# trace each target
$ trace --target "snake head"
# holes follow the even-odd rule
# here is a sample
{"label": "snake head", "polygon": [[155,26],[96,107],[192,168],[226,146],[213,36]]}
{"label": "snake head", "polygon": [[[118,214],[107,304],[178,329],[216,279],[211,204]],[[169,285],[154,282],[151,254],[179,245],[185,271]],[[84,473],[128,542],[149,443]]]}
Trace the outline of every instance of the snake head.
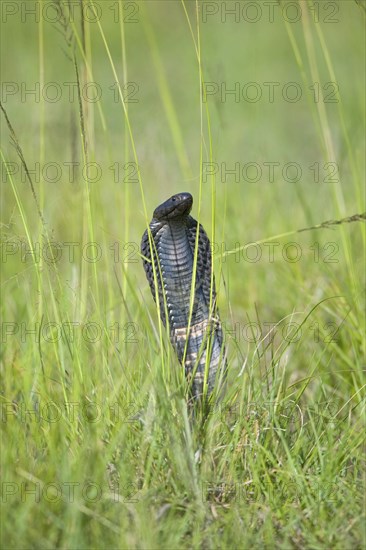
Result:
{"label": "snake head", "polygon": [[166,221],[170,220],[177,219],[188,216],[191,210],[193,202],[193,198],[191,194],[186,192],[185,192],[174,195],[155,209],[153,216],[156,219],[160,221]]}

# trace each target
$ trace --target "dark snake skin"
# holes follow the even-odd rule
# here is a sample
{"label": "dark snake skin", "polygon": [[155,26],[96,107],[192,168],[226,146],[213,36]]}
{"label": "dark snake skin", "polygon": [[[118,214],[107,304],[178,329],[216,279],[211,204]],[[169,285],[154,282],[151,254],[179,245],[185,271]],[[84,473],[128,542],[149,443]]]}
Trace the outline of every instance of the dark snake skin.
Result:
{"label": "dark snake skin", "polygon": [[212,392],[224,353],[222,329],[216,306],[216,295],[214,278],[213,283],[210,311],[211,269],[211,252],[209,238],[200,223],[199,228],[198,250],[194,300],[189,335],[188,330],[190,312],[190,298],[194,264],[194,258],[198,223],[189,215],[194,200],[189,193],[178,193],[156,208],[149,226],[153,242],[152,251],[150,247],[148,231],[143,234],[141,245],[141,252],[144,257],[143,264],[154,300],[156,300],[156,289],[152,261],[154,257],[155,272],[162,323],[166,326],[166,311],[168,315],[168,324],[171,341],[180,362],[184,364],[186,377],[192,384],[192,397],[198,399],[203,393],[205,368],[207,353],[209,353],[209,367],[207,381],[207,395]]}

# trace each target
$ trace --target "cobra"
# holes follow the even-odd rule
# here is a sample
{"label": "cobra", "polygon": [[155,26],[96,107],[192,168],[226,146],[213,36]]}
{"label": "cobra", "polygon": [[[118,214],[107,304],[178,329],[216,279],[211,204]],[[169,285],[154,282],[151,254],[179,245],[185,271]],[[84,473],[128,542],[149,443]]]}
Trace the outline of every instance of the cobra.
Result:
{"label": "cobra", "polygon": [[[145,272],[154,300],[158,296],[161,321],[168,328],[171,342],[180,362],[184,366],[186,378],[191,384],[192,397],[197,400],[202,396],[207,386],[207,396],[212,393],[217,377],[222,383],[224,370],[219,367],[226,364],[222,328],[217,309],[215,281],[211,272],[212,265],[210,241],[204,229],[190,214],[194,200],[190,193],[183,192],[173,196],[156,208],[149,226],[151,237],[147,229],[142,236],[141,250]],[[191,305],[191,289],[194,278],[194,268],[196,264],[193,305]],[[195,253],[197,230],[199,231],[196,262]]]}

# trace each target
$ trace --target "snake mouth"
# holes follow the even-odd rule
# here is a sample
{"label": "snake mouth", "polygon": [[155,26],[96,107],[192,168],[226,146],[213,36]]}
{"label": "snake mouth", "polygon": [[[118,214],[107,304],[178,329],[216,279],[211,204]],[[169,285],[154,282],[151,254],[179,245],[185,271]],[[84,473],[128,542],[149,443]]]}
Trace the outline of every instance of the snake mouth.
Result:
{"label": "snake mouth", "polygon": [[170,220],[179,218],[187,216],[190,212],[192,207],[193,202],[193,198],[191,194],[186,192],[185,192],[174,195],[155,209],[153,216],[156,219],[161,220]]}

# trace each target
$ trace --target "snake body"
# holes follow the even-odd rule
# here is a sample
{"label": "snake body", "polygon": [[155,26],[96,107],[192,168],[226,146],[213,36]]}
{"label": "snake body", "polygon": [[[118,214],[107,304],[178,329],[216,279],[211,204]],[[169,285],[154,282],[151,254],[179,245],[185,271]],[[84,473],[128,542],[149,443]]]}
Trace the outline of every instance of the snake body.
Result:
{"label": "snake body", "polygon": [[[147,229],[142,237],[141,250],[145,272],[154,300],[156,300],[156,286],[159,303],[161,322],[169,327],[170,339],[180,362],[185,368],[185,376],[191,384],[193,398],[198,399],[203,393],[206,360],[208,362],[207,391],[211,393],[222,362],[223,348],[223,335],[216,305],[215,281],[211,273],[212,267],[210,241],[201,224],[189,215],[193,204],[193,197],[188,193],[180,193],[173,196],[155,209],[152,220],[149,225],[151,233],[151,242]],[[194,299],[192,309],[190,306],[193,277],[197,230],[199,230]]]}

